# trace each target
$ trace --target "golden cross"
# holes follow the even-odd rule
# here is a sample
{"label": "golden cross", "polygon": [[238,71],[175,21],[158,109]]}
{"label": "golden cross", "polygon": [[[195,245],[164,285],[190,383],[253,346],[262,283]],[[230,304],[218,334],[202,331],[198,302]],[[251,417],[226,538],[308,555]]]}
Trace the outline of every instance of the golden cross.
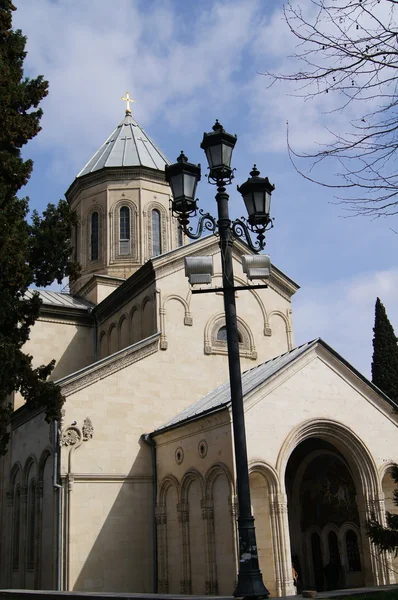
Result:
{"label": "golden cross", "polygon": [[126,109],[126,114],[131,114],[130,106],[130,102],[135,102],[135,100],[131,99],[129,95],[129,92],[126,92],[126,97],[121,97],[121,100],[126,101],[127,104]]}

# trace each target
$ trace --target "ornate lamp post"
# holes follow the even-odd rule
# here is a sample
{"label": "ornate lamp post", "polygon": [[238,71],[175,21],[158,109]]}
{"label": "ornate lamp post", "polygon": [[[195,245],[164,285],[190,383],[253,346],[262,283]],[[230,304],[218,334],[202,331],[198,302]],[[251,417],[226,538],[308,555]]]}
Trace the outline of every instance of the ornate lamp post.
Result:
{"label": "ornate lamp post", "polygon": [[[234,175],[231,166],[232,151],[238,138],[226,132],[217,120],[211,133],[204,133],[201,147],[205,151],[209,166],[209,182],[217,186],[218,221],[209,214],[199,210],[200,216],[196,233],[189,225],[189,218],[197,213],[196,186],[201,174],[200,165],[191,164],[182,152],[175,163],[166,167],[166,178],[171,187],[173,196],[172,211],[178,218],[182,230],[190,239],[198,239],[205,229],[219,235],[222,260],[223,285],[229,368],[237,481],[237,491],[239,506],[238,528],[239,536],[239,569],[237,586],[234,592],[234,597],[257,598],[266,598],[270,594],[264,585],[259,567],[254,522],[251,510],[251,506],[241,374],[235,295],[232,255],[232,246],[235,238],[242,237],[254,252],[258,252],[265,247],[265,232],[273,226],[270,216],[270,200],[274,187],[267,178],[262,178],[256,167],[250,173],[251,177],[237,189],[242,194],[248,213],[248,220],[243,218],[230,221],[228,203],[229,198],[225,186],[231,184]],[[253,243],[249,232],[256,234],[258,240]],[[246,290],[252,286],[243,286]]]}

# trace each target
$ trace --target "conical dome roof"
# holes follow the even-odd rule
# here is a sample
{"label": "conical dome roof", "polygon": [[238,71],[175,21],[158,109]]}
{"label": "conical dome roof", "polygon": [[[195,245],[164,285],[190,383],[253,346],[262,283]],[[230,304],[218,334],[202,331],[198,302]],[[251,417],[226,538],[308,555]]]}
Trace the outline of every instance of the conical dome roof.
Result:
{"label": "conical dome roof", "polygon": [[104,168],[119,167],[144,167],[164,171],[165,165],[171,163],[168,159],[132,117],[130,113],[126,111],[126,115],[113,131],[104,143],[77,175],[79,177],[98,171]]}

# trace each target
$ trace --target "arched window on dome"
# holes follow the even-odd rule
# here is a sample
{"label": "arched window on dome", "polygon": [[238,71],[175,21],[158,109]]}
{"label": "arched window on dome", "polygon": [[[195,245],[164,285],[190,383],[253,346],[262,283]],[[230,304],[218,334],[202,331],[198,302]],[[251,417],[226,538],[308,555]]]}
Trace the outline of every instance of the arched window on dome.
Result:
{"label": "arched window on dome", "polygon": [[131,248],[130,243],[131,239],[130,216],[130,208],[126,206],[121,206],[119,214],[119,251],[120,255],[129,255],[131,252]]}
{"label": "arched window on dome", "polygon": [[162,244],[161,235],[161,218],[160,211],[156,209],[152,209],[152,256],[157,256],[161,254],[161,249]]}
{"label": "arched window on dome", "polygon": [[94,211],[91,216],[91,257],[90,255],[91,261],[98,260],[99,256],[99,215],[97,211]]}

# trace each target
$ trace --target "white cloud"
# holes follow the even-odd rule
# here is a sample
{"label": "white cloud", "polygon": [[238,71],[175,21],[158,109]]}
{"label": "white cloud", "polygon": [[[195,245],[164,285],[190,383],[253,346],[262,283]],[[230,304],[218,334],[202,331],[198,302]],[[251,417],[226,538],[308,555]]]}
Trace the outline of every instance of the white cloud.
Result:
{"label": "white cloud", "polygon": [[176,3],[168,2],[154,3],[149,11],[143,11],[138,3],[125,0],[114,3],[92,0],[88,4],[72,0],[56,3],[49,0],[38,0],[21,5],[15,16],[14,23],[28,35],[28,56],[25,64],[33,74],[44,73],[50,84],[50,95],[44,102],[43,130],[36,142],[44,149],[56,149],[58,162],[67,161],[77,171],[115,125],[115,115],[122,115],[123,108],[119,97],[128,89],[137,102],[134,106],[134,116],[145,126],[160,116],[168,121],[170,128],[181,128],[188,120],[193,121],[203,111],[211,107],[232,104],[237,95],[234,77],[241,64],[244,48],[250,41],[258,4],[257,0],[227,2],[219,1],[200,11],[199,16],[188,23],[188,13],[180,14]]}
{"label": "white cloud", "polygon": [[303,291],[299,291],[293,303],[293,321],[295,325],[295,343],[300,344],[317,337],[321,337],[347,360],[350,362],[366,376],[370,378],[370,369],[373,351],[372,346],[374,319],[374,309],[376,298],[380,297],[392,325],[397,324],[396,334],[398,331],[398,268],[387,270],[363,273],[357,276],[331,282],[325,285],[307,285]]}

